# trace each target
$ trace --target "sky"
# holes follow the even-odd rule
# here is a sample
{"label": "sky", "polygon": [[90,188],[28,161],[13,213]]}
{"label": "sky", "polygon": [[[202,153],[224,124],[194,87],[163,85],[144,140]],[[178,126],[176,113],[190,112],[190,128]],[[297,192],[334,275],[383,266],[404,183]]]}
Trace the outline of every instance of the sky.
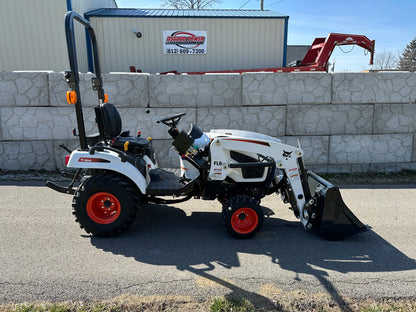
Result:
{"label": "sky", "polygon": [[[330,33],[344,33],[365,35],[371,40],[375,40],[376,53],[375,58],[376,60],[378,53],[392,53],[397,56],[401,54],[406,45],[416,37],[416,0],[315,0],[264,0],[264,9],[281,13],[289,16],[288,31],[288,45],[310,45],[315,37],[325,37]],[[335,71],[361,71],[373,68],[368,65],[370,55],[364,55],[364,50],[356,45],[350,53],[343,53],[351,50],[351,46],[344,46],[342,51],[338,46],[334,51],[330,61],[335,63]],[[260,0],[222,0],[220,4],[216,4],[211,8],[218,9],[260,9]],[[161,8],[163,0],[115,0],[119,8]]]}

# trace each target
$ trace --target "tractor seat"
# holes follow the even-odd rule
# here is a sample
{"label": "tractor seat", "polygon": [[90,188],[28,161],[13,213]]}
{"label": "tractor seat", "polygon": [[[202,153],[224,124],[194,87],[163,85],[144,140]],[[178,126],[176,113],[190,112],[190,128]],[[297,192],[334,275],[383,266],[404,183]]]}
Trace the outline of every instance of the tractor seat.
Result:
{"label": "tractor seat", "polygon": [[135,154],[139,154],[149,147],[150,142],[146,139],[140,137],[136,137],[130,136],[130,132],[128,131],[121,132],[122,128],[122,123],[120,115],[117,109],[113,104],[109,103],[105,103],[100,107],[95,107],[98,126],[100,132],[100,136],[105,140],[110,142],[110,146],[120,150],[124,150],[125,143],[128,141],[128,150],[133,152]]}
{"label": "tractor seat", "polygon": [[[113,104],[109,103],[105,103],[100,107],[95,108],[97,117],[100,115],[101,118],[96,118],[99,127],[100,135],[105,139],[109,140],[113,139],[117,137],[121,134],[122,127],[122,123],[120,115],[117,109]],[[102,120],[101,124],[101,128],[100,125],[100,119]]]}

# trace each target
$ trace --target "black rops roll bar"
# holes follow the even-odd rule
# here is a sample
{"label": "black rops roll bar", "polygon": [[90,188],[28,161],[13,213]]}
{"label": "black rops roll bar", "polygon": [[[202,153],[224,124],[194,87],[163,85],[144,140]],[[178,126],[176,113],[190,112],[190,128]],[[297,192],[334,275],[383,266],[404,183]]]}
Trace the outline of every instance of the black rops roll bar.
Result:
{"label": "black rops roll bar", "polygon": [[84,18],[77,13],[72,11],[68,11],[65,16],[65,28],[70,70],[65,72],[65,78],[71,90],[75,91],[77,95],[77,101],[75,105],[80,144],[81,150],[86,150],[88,149],[84,122],[82,110],[81,97],[79,85],[79,73],[75,39],[74,20],[78,21],[80,23],[88,30],[91,40],[93,51],[94,68],[95,72],[95,78],[92,79],[93,90],[97,91],[99,103],[102,104],[105,98],[104,91],[102,87],[102,82],[100,65],[98,53],[97,42],[94,30],[89,21]]}

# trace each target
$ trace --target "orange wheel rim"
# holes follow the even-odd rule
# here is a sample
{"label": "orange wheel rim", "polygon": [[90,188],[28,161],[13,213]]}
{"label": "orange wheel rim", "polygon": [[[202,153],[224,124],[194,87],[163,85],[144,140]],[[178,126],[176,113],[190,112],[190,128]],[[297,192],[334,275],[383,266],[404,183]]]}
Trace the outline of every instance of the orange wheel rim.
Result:
{"label": "orange wheel rim", "polygon": [[105,192],[101,192],[92,195],[89,199],[87,203],[87,213],[91,220],[97,223],[102,224],[109,224],[117,220],[119,216],[121,211],[121,207],[120,203],[117,198],[113,195],[109,193]]}
{"label": "orange wheel rim", "polygon": [[258,224],[259,220],[257,213],[252,209],[250,208],[241,208],[234,212],[234,213],[231,218],[231,225],[234,230],[238,233],[243,234],[247,234],[253,231],[254,231]]}

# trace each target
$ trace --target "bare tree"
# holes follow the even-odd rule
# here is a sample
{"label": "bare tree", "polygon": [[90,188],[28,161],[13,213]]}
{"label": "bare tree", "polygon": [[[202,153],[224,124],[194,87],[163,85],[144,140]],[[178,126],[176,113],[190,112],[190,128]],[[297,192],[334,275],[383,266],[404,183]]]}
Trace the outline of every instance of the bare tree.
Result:
{"label": "bare tree", "polygon": [[214,6],[213,5],[221,2],[221,0],[164,0],[162,5],[166,7],[170,7],[176,9],[202,9],[210,7]]}
{"label": "bare tree", "polygon": [[380,52],[375,54],[374,58],[374,62],[373,69],[376,70],[392,70],[397,68],[399,56],[390,51],[382,51]]}

